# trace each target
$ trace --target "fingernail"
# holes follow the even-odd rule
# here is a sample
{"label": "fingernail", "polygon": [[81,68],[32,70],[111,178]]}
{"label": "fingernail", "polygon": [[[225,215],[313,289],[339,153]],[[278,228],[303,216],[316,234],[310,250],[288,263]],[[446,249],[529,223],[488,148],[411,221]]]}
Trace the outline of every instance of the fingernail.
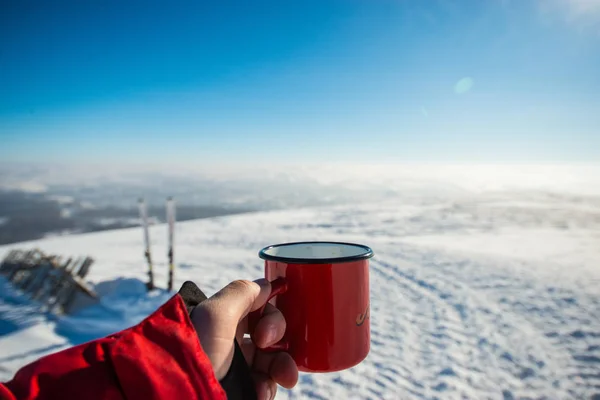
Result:
{"label": "fingernail", "polygon": [[258,284],[261,288],[262,289],[268,288],[270,286],[270,282],[266,279],[265,278],[261,278],[256,280],[255,279],[254,283]]}
{"label": "fingernail", "polygon": [[265,278],[260,278],[253,281],[261,286],[265,286],[269,284],[269,281]]}
{"label": "fingernail", "polygon": [[267,332],[265,340],[266,342],[266,346],[270,346],[274,344],[276,339],[277,331],[274,327],[270,327]]}
{"label": "fingernail", "polygon": [[273,400],[273,394],[272,390],[270,386],[267,386],[266,393],[267,393],[267,397],[269,400]]}

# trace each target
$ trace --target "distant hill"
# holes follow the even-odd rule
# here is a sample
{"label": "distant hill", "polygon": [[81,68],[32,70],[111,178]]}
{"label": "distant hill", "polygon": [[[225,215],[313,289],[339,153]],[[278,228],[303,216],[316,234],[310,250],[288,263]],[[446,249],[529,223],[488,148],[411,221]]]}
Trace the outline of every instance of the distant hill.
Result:
{"label": "distant hill", "polygon": [[[0,191],[0,244],[7,244],[38,239],[48,236],[91,232],[139,226],[138,211],[137,207],[125,208],[110,206],[93,206],[86,202],[81,202],[69,197],[49,196],[44,194],[15,191]],[[252,211],[248,208],[236,207],[226,207],[182,204],[177,206],[177,219],[181,221],[242,213]],[[165,208],[158,206],[151,206],[148,211],[152,222],[165,222]],[[135,199],[131,202],[135,205]]]}

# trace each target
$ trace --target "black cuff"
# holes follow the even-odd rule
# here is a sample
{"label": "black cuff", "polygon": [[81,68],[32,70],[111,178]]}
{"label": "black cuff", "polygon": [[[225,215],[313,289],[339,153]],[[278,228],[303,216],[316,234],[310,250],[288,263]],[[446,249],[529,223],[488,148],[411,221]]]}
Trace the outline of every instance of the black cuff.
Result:
{"label": "black cuff", "polygon": [[234,338],[234,355],[231,366],[227,374],[220,382],[227,395],[228,400],[256,400],[257,398],[256,390],[254,381],[252,377],[251,372],[240,347],[236,340]]}
{"label": "black cuff", "polygon": [[[219,382],[226,393],[228,400],[256,400],[257,396],[254,382],[252,378],[250,369],[245,359],[237,340],[234,339],[234,355],[231,366],[225,377]],[[190,281],[186,281],[178,292],[184,301],[187,310],[190,315],[194,308],[203,301],[207,299],[206,295],[200,290],[196,284]]]}
{"label": "black cuff", "polygon": [[190,281],[186,281],[180,289],[178,293],[183,299],[186,306],[187,312],[191,315],[192,310],[199,304],[203,301],[207,299],[207,297],[199,288],[196,284]]}

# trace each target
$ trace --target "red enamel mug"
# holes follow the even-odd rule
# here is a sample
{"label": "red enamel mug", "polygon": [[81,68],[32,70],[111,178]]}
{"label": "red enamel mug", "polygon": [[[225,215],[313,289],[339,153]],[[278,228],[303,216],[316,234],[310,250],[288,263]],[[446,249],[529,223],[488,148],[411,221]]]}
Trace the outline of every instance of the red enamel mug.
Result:
{"label": "red enamel mug", "polygon": [[[271,303],[281,311],[286,321],[286,331],[282,341],[269,350],[285,350],[293,357],[300,371],[309,372],[332,372],[346,369],[356,365],[366,358],[370,348],[369,258],[373,257],[373,251],[369,247],[358,244],[334,242],[299,242],[270,245],[259,252],[259,257],[265,260],[265,276],[272,284]],[[261,310],[252,314],[250,324],[260,316]]]}

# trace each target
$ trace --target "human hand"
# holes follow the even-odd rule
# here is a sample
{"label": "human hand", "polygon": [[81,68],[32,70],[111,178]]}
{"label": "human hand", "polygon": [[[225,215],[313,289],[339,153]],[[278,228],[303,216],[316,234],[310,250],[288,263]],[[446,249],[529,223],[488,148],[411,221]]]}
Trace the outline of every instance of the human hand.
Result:
{"label": "human hand", "polygon": [[284,335],[286,324],[284,317],[279,310],[270,304],[266,305],[264,312],[252,334],[254,341],[243,337],[248,331],[248,313],[257,310],[266,302],[271,290],[271,285],[267,280],[261,279],[254,282],[246,281],[234,281],[214,295],[196,306],[190,315],[199,337],[200,342],[212,365],[217,379],[221,380],[228,372],[231,366],[234,354],[234,339],[236,339],[251,370],[256,387],[258,399],[270,400],[276,396],[277,384],[291,389],[298,381],[298,368],[289,354],[284,352],[268,353],[260,350],[278,342]]}

